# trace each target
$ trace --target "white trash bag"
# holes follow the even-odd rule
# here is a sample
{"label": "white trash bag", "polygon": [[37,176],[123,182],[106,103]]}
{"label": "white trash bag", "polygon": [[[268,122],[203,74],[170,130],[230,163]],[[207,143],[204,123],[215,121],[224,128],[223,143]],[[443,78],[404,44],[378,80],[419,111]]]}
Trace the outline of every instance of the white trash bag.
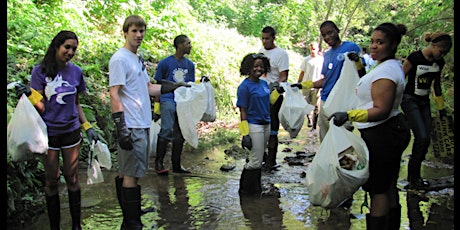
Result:
{"label": "white trash bag", "polygon": [[94,141],[91,146],[90,155],[88,160],[87,177],[87,184],[89,185],[93,184],[100,183],[104,182],[103,174],[102,173],[99,162],[95,159],[94,146]]}
{"label": "white trash bag", "polygon": [[177,88],[174,92],[176,105],[176,110],[178,117],[179,125],[183,136],[186,141],[194,148],[198,148],[198,137],[196,129],[196,125],[201,119],[206,110],[208,101],[208,95],[204,84],[190,82],[191,87],[181,87]]}
{"label": "white trash bag", "polygon": [[13,162],[17,162],[34,159],[40,155],[47,155],[48,147],[48,141],[47,128],[45,123],[38,112],[29,100],[27,96],[24,93],[20,98],[7,127],[7,151],[11,156]]}
{"label": "white trash bag", "polygon": [[110,150],[109,150],[107,145],[104,143],[100,141],[97,141],[96,144],[92,143],[94,146],[94,152],[95,158],[96,156],[101,167],[108,168],[106,169],[111,169],[112,165],[111,156]]}
{"label": "white trash bag", "polygon": [[216,108],[215,95],[215,91],[210,82],[202,82],[206,89],[208,101],[207,99],[207,106],[206,110],[201,119],[201,121],[208,122],[214,122],[216,119]]}
{"label": "white trash bag", "polygon": [[[313,205],[320,206],[324,208],[336,208],[353,195],[367,180],[369,176],[369,154],[367,146],[361,137],[349,131],[343,126],[339,127],[335,125],[332,118],[330,121],[330,127],[314,158],[307,170],[306,175],[306,183],[310,201]],[[353,149],[356,156],[357,167],[349,170],[341,167],[338,155],[349,149]]]}
{"label": "white trash bag", "polygon": [[161,125],[161,118],[156,121],[156,122],[152,120],[152,123],[150,129],[150,139],[149,146],[150,144],[149,151],[149,156],[151,157],[155,157],[156,155],[157,146],[158,136],[159,131],[160,133]]}
{"label": "white trash bag", "polygon": [[355,92],[356,87],[360,79],[357,71],[354,62],[349,59],[346,52],[344,55],[345,60],[342,68],[341,73],[337,81],[331,91],[329,95],[322,108],[327,117],[330,117],[334,112],[339,111],[346,111],[350,110],[355,109],[358,102],[358,98]]}
{"label": "white trash bag", "polygon": [[283,82],[279,84],[282,86],[285,91],[285,95],[282,103],[280,109],[278,116],[279,116],[280,122],[284,129],[289,133],[291,138],[296,138],[304,123],[305,115],[311,112],[314,108],[314,106],[307,103],[298,87],[291,87],[287,82]]}

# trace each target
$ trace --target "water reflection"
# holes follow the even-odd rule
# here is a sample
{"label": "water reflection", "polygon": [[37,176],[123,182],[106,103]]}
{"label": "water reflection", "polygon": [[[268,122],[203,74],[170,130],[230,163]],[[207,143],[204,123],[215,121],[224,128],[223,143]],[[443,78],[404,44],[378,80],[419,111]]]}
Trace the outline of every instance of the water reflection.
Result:
{"label": "water reflection", "polygon": [[283,221],[283,214],[280,208],[280,202],[278,198],[274,196],[262,196],[258,197],[241,195],[240,198],[240,204],[244,217],[248,221],[245,221],[246,225],[252,229],[287,229],[282,225]]}
{"label": "water reflection", "polygon": [[173,176],[158,176],[156,179],[156,183],[157,187],[159,207],[158,214],[160,218],[158,222],[158,227],[162,227],[165,229],[180,229],[177,227],[181,226],[182,229],[189,229],[188,226],[190,222],[189,212],[188,193],[184,182],[184,178],[180,176],[175,177]]}

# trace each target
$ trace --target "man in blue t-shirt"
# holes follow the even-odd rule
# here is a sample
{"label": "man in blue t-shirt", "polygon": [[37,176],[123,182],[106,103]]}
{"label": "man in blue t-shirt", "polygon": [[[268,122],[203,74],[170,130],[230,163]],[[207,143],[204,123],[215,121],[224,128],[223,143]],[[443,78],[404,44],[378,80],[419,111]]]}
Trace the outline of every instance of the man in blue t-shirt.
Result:
{"label": "man in blue t-shirt", "polygon": [[[355,43],[348,41],[342,41],[339,35],[340,31],[333,21],[324,21],[320,27],[320,32],[323,39],[331,47],[324,55],[324,60],[321,73],[324,77],[317,81],[304,81],[304,82],[291,85],[303,89],[318,88],[322,88],[321,93],[321,98],[319,115],[318,120],[318,125],[320,129],[320,141],[323,140],[329,128],[329,119],[324,112],[322,108],[331,91],[338,79],[341,73],[345,58],[344,53],[348,53],[349,59],[355,62],[360,78],[366,74],[365,69],[359,56],[360,52],[360,47]],[[348,130],[353,128],[352,124],[348,124]]]}
{"label": "man in blue t-shirt", "polygon": [[[155,97],[154,108],[154,114],[161,114],[161,127],[158,138],[155,162],[155,170],[159,175],[167,174],[168,170],[163,166],[163,160],[166,153],[167,145],[172,140],[172,148],[171,161],[174,173],[191,173],[181,166],[181,157],[184,141],[179,124],[176,108],[176,103],[174,99],[174,92],[162,94],[160,97]],[[174,40],[175,54],[171,55],[160,61],[157,67],[154,79],[159,82],[166,80],[174,82],[195,82],[195,64],[184,55],[189,55],[192,47],[190,39],[185,35],[178,35]]]}

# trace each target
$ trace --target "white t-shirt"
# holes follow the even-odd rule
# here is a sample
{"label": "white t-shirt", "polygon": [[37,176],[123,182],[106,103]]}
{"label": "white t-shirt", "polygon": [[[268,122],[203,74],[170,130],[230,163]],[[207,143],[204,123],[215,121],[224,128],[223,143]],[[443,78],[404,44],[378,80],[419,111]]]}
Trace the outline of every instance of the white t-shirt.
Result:
{"label": "white t-shirt", "polygon": [[369,109],[373,107],[373,102],[371,92],[372,83],[380,79],[388,79],[392,81],[396,84],[396,96],[393,105],[393,107],[388,118],[387,119],[375,122],[356,122],[356,126],[358,129],[372,127],[382,123],[394,116],[398,115],[400,112],[399,108],[402,98],[405,86],[405,76],[403,71],[402,66],[400,61],[395,59],[390,59],[378,65],[367,74],[362,77],[359,81],[356,88],[356,92],[358,97],[358,102],[357,109]]}
{"label": "white t-shirt", "polygon": [[302,80],[303,81],[311,80],[314,82],[321,79],[321,74],[322,66],[324,61],[324,57],[320,55],[316,55],[314,58],[310,55],[306,57],[305,57],[300,66],[300,70],[304,71],[304,76]]}
{"label": "white t-shirt", "polygon": [[150,97],[148,91],[148,84],[150,80],[146,68],[142,69],[143,65],[140,61],[139,56],[138,56],[125,48],[120,48],[111,58],[109,62],[109,85],[110,87],[118,85],[122,86],[119,92],[120,99],[123,106],[123,110],[125,118],[126,126],[129,128],[150,128],[152,119]]}
{"label": "white t-shirt", "polygon": [[276,47],[274,49],[268,50],[262,47],[259,52],[262,53],[269,58],[270,62],[270,72],[266,73],[266,77],[260,79],[266,80],[268,83],[272,83],[279,80],[279,73],[286,70],[289,70],[289,58],[287,52],[283,49]]}

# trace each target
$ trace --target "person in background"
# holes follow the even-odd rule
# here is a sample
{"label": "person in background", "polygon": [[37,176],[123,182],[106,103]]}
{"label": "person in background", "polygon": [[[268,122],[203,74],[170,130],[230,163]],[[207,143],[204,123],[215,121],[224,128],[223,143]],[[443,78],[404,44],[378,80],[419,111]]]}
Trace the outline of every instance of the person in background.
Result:
{"label": "person in background", "polygon": [[72,230],[81,229],[81,187],[79,183],[78,176],[79,151],[81,146],[82,136],[82,130],[86,131],[89,143],[100,140],[98,135],[87,120],[80,104],[80,95],[86,94],[86,85],[81,68],[71,62],[77,50],[79,43],[77,35],[73,31],[62,30],[52,40],[42,61],[32,69],[30,86],[19,83],[16,87],[18,98],[24,93],[40,114],[47,127],[49,149],[46,155],[41,157],[45,173],[45,194],[49,223],[52,230],[60,229],[60,200],[59,196],[60,168],[60,153],[62,152],[63,165],[62,170],[67,186],[69,206],[72,222]]}
{"label": "person in background", "polygon": [[[181,164],[181,156],[185,139],[182,134],[179,124],[176,108],[176,103],[174,99],[174,93],[167,93],[155,98],[154,109],[154,113],[161,115],[161,128],[158,137],[157,148],[155,162],[155,170],[159,175],[163,175],[167,174],[169,170],[164,167],[163,161],[166,154],[167,146],[169,142],[172,142],[172,148],[171,159],[173,171],[175,173],[191,173],[190,171],[183,168]],[[159,62],[155,74],[154,79],[157,81],[167,80],[173,82],[183,83],[195,81],[195,64],[189,59],[184,56],[189,55],[192,48],[191,40],[185,35],[179,35],[174,38],[173,43],[176,50],[174,54],[167,57]]]}
{"label": "person in background", "polygon": [[434,102],[441,118],[446,117],[446,112],[444,106],[444,100],[441,87],[441,73],[445,64],[444,56],[449,52],[452,46],[452,39],[449,34],[438,32],[433,33],[428,32],[423,35],[426,42],[431,42],[431,45],[423,49],[411,53],[403,63],[403,69],[407,78],[407,82],[401,106],[402,110],[406,115],[414,137],[411,154],[408,166],[408,175],[409,187],[417,189],[425,189],[430,186],[427,181],[421,178],[421,165],[424,160],[430,144],[430,137],[432,126],[432,122],[430,102],[430,90],[433,85],[434,92]]}
{"label": "person in background", "polygon": [[260,195],[262,190],[261,185],[261,174],[264,152],[268,142],[270,131],[270,104],[276,102],[283,90],[279,85],[274,86],[276,89],[271,93],[268,85],[266,81],[259,79],[265,74],[271,71],[270,61],[263,53],[258,54],[252,53],[245,56],[242,61],[240,69],[241,76],[247,76],[239,85],[237,91],[237,101],[236,106],[239,107],[241,121],[239,125],[239,129],[242,136],[242,148],[250,149],[250,154],[241,174],[239,192],[240,195]]}
{"label": "person in background", "polygon": [[[331,91],[339,77],[345,60],[344,53],[348,53],[347,55],[349,59],[355,62],[360,77],[364,76],[365,70],[360,57],[359,58],[360,48],[356,43],[349,41],[342,41],[339,35],[340,31],[334,22],[330,21],[324,21],[320,26],[320,32],[323,39],[331,48],[325,53],[323,65],[321,73],[324,77],[317,81],[310,80],[299,83],[293,84],[290,87],[297,87],[301,89],[322,88],[320,106],[318,120],[320,141],[323,140],[329,128],[329,122],[327,116],[322,108]],[[352,124],[346,123],[347,129],[351,129],[353,128]]]}
{"label": "person in background", "polygon": [[[260,78],[267,81],[272,92],[275,88],[275,86],[279,86],[279,82],[286,82],[288,78],[289,68],[289,56],[285,50],[275,45],[276,33],[275,28],[267,26],[262,29],[262,41],[263,47],[258,51],[264,54],[270,61],[271,70]],[[278,115],[283,101],[283,96],[280,95],[277,101],[270,106],[271,128],[268,147],[268,152],[264,160],[264,169],[269,171],[272,170],[276,170],[279,166],[276,162],[276,157],[278,149],[278,134],[280,123]]]}
{"label": "person in background", "polygon": [[375,62],[374,61],[370,55],[368,54],[366,46],[361,48],[361,53],[363,64],[365,67],[366,73],[369,72],[370,68],[373,67]]}
{"label": "person in background", "polygon": [[371,37],[370,49],[372,58],[378,62],[377,66],[359,80],[356,89],[358,100],[357,108],[353,110],[336,112],[330,117],[336,126],[341,126],[347,121],[354,121],[369,151],[369,178],[362,188],[370,194],[371,201],[370,206],[370,213],[366,214],[366,224],[368,230],[383,229],[395,230],[400,229],[401,213],[397,184],[401,162],[401,158],[410,141],[411,136],[409,125],[404,115],[399,109],[405,86],[405,78],[401,62],[395,56],[402,37],[408,31],[404,24],[382,23],[373,30]]}
{"label": "person in background", "polygon": [[[321,71],[324,59],[324,58],[319,52],[319,46],[317,42],[312,42],[309,46],[310,53],[302,62],[300,68],[300,72],[297,83],[299,83],[310,80],[314,82],[319,80],[322,78]],[[316,130],[317,125],[318,111],[318,99],[320,95],[320,89],[316,88],[309,89],[302,89],[302,92],[305,98],[308,103],[315,106],[313,110],[308,114],[309,122],[308,126],[313,128],[310,130],[312,131]]]}
{"label": "person in background", "polygon": [[162,81],[160,85],[151,83],[146,68],[143,58],[138,54],[138,50],[143,40],[146,30],[146,23],[143,18],[137,15],[130,15],[125,20],[122,27],[125,40],[125,44],[113,54],[109,61],[109,88],[112,117],[116,126],[118,146],[118,175],[115,179],[116,191],[118,200],[123,213],[123,220],[121,229],[142,229],[143,225],[141,221],[141,187],[138,183],[139,178],[144,177],[148,168],[149,135],[152,118],[150,96],[158,96],[162,94],[171,92],[184,84],[177,84],[170,82]]}

